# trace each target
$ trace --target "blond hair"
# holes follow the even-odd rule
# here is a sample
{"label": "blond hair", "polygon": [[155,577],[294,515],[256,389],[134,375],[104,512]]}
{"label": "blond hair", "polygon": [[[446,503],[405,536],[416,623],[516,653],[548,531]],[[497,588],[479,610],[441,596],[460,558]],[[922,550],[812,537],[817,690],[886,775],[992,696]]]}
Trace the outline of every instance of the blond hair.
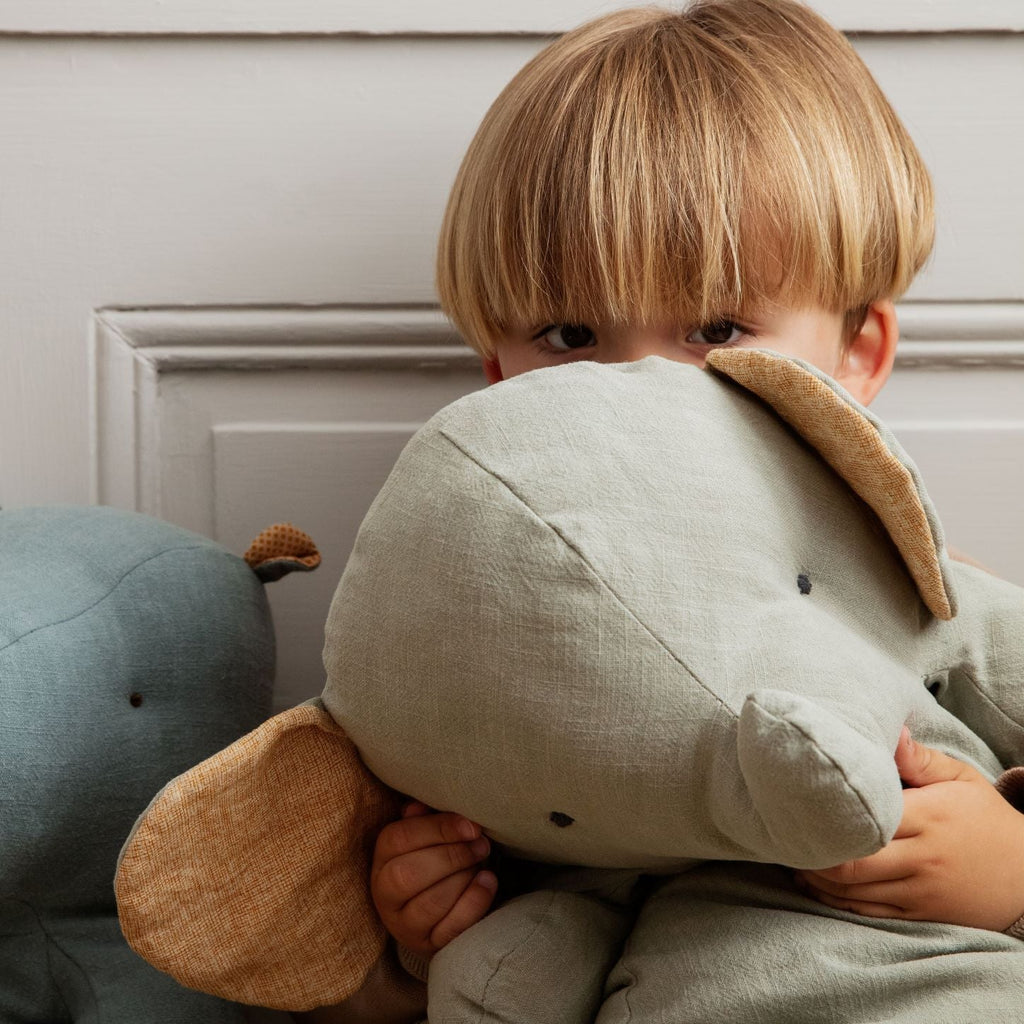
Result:
{"label": "blond hair", "polygon": [[797,308],[814,305],[845,315],[847,334],[871,301],[900,295],[926,260],[933,242],[932,188],[917,149],[874,80],[847,40],[819,16],[795,0],[700,0],[680,13],[649,7],[625,10],[591,21],[548,45],[518,73],[491,106],[466,153],[452,190],[439,239],[437,277],[441,305],[470,345],[489,356],[499,335],[513,326],[554,322],[703,324],[772,304]]}

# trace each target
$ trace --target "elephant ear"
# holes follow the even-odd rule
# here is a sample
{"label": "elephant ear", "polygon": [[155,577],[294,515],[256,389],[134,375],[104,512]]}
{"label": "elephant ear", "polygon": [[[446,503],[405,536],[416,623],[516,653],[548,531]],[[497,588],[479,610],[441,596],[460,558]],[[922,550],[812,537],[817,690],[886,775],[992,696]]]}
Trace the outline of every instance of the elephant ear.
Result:
{"label": "elephant ear", "polygon": [[939,619],[949,620],[956,615],[957,603],[944,552],[944,540],[940,523],[921,481],[919,472],[893,435],[876,417],[855,402],[838,384],[809,364],[770,351],[755,349],[722,349],[709,354],[707,368],[734,381],[760,398],[813,447],[874,511],[895,544],[926,606]]}
{"label": "elephant ear", "polygon": [[140,818],[121,852],[115,884],[121,928],[134,951],[183,985],[243,1003],[296,1011],[339,1002],[358,990],[384,949],[385,935],[368,894],[369,865],[376,831],[397,815],[398,797],[365,769],[354,746],[318,700],[286,711],[165,786]]}

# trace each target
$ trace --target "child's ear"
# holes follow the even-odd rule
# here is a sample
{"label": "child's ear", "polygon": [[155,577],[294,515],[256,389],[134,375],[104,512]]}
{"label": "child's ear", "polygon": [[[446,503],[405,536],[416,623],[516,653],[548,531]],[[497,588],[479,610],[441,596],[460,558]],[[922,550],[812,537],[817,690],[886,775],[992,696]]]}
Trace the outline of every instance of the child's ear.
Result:
{"label": "child's ear", "polygon": [[494,384],[503,380],[504,378],[499,361],[495,358],[486,358],[482,360],[482,366],[483,372],[488,384]]}
{"label": "child's ear", "polygon": [[889,298],[870,303],[865,320],[857,335],[849,342],[836,378],[849,393],[862,405],[868,406],[887,381],[891,373],[899,336],[899,328],[894,303]]}

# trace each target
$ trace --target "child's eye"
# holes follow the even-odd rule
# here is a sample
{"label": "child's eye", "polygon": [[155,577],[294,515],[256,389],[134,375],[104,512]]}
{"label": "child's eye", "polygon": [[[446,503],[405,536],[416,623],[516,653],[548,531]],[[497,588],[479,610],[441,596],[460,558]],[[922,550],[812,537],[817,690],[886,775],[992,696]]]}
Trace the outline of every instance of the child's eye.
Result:
{"label": "child's eye", "polygon": [[698,344],[719,345],[734,343],[748,333],[744,328],[731,320],[723,319],[704,325],[692,331],[687,340]]}
{"label": "child's eye", "polygon": [[552,350],[562,352],[588,347],[594,343],[595,339],[594,333],[587,325],[577,324],[558,324],[546,326],[533,336],[533,340],[543,340]]}

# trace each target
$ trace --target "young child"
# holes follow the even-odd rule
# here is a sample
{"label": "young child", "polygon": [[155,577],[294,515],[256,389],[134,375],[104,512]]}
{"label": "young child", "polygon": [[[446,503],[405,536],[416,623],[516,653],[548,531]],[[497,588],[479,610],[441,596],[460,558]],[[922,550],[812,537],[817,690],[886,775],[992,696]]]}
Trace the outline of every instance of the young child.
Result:
{"label": "young child", "polygon": [[[527,64],[497,98],[471,143],[453,188],[439,242],[438,283],[443,308],[479,354],[489,383],[571,360],[630,361],[653,355],[700,365],[716,346],[758,346],[803,358],[830,374],[864,405],[870,403],[890,376],[899,333],[892,301],[904,292],[930,252],[933,239],[932,192],[928,174],[909,136],[849,42],[816,14],[792,0],[700,0],[680,13],[642,7],[602,17],[558,39]],[[1024,817],[975,771],[907,739],[896,753],[907,786],[904,819],[893,843],[872,857],[827,871],[801,873],[806,890],[825,903],[871,916],[921,918],[1004,930],[1024,912]],[[494,873],[484,868],[490,846],[475,823],[413,803],[378,839],[371,880],[375,904],[409,965],[430,956],[487,912],[498,886]],[[388,1011],[383,982],[350,1000],[346,1020],[412,1020],[416,996]],[[362,1016],[364,1005],[382,1016]]]}

